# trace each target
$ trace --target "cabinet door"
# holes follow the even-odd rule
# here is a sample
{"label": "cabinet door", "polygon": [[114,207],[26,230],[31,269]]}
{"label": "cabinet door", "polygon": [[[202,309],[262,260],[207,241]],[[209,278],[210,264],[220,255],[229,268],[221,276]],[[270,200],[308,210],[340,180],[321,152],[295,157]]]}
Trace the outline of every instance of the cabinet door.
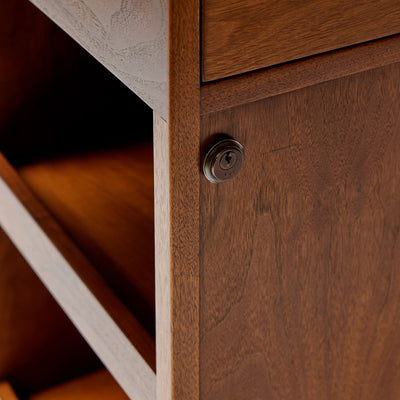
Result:
{"label": "cabinet door", "polygon": [[216,185],[202,178],[201,187],[200,349],[200,387],[202,400],[286,400],[335,399],[339,400],[370,399],[398,400],[400,390],[400,66],[396,64],[202,117],[202,134],[204,143],[213,134],[226,133],[242,143],[245,149],[245,164],[238,176],[228,182]]}

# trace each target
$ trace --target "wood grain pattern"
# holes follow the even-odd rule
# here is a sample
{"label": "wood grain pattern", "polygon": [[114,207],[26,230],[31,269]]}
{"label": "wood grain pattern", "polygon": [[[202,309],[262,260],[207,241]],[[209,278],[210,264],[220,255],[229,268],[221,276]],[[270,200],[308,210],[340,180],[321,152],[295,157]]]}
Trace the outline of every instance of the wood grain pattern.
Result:
{"label": "wood grain pattern", "polygon": [[156,329],[157,391],[157,400],[171,400],[172,393],[171,348],[171,262],[170,217],[169,168],[169,128],[168,123],[155,114],[154,119],[154,199],[155,231],[155,262],[156,292]]}
{"label": "wood grain pattern", "polygon": [[29,397],[29,400],[127,400],[129,399],[109,373],[105,369],[88,375],[46,390]]}
{"label": "wood grain pattern", "polygon": [[47,209],[57,220],[66,232],[80,248],[118,296],[153,337],[155,333],[155,287],[154,254],[153,148],[151,143],[141,143],[126,148],[90,153],[38,162],[19,168],[20,175]]}
{"label": "wood grain pattern", "polygon": [[9,383],[7,382],[1,382],[0,385],[0,400],[18,400],[18,399]]}
{"label": "wood grain pattern", "polygon": [[18,392],[22,396],[35,392],[56,384],[66,379],[71,379],[80,374],[88,373],[100,367],[100,362],[84,340],[10,241],[6,236],[4,232],[0,230],[0,312],[1,318],[0,341],[0,377],[7,379]]}
{"label": "wood grain pattern", "polygon": [[395,63],[400,61],[400,35],[371,42],[321,55],[271,68],[265,69],[216,82],[203,85],[201,89],[201,113],[205,114],[220,111],[247,103],[253,102],[331,80],[355,74],[372,69]]}
{"label": "wood grain pattern", "polygon": [[270,66],[395,34],[400,33],[400,10],[396,1],[390,0],[381,0],[377,1],[361,0],[350,2],[346,0],[304,0],[300,2],[289,0],[234,0],[228,2],[224,0],[202,0],[202,73],[203,81],[210,81]]}
{"label": "wood grain pattern", "polygon": [[130,397],[145,400],[154,400],[156,396],[156,378],[153,371],[155,355],[154,343],[143,328],[117,298],[108,285],[42,206],[32,195],[5,159],[0,157],[0,225],[16,245],[19,250],[51,293],[121,386]]}
{"label": "wood grain pattern", "polygon": [[126,1],[122,0],[81,0],[77,1],[67,0],[30,0],[105,66],[152,108],[166,120],[168,116],[168,4],[167,0]]}
{"label": "wood grain pattern", "polygon": [[307,400],[311,399],[342,400],[398,400],[400,391],[400,121],[400,64],[395,64],[203,117],[202,124],[202,140],[215,133],[225,132],[241,142],[245,147],[246,160],[242,171],[230,182],[218,185],[211,184],[204,177],[201,182],[201,340],[200,348],[201,360],[200,379],[202,400]]}
{"label": "wood grain pattern", "polygon": [[169,178],[171,261],[171,371],[172,380],[171,400],[199,400],[199,239],[199,196],[200,174],[199,168],[200,118],[200,1],[169,0],[170,23],[169,28],[170,67],[169,72],[170,89],[169,94],[170,103],[169,116]]}

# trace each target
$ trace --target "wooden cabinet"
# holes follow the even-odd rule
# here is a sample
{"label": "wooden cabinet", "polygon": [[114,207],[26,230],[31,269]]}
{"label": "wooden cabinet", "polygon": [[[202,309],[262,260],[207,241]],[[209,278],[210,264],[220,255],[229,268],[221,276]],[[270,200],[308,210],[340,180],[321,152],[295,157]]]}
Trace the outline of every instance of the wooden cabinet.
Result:
{"label": "wooden cabinet", "polygon": [[[34,4],[107,68],[103,67],[25,0],[15,0],[0,7],[0,19],[15,21],[0,38],[0,60],[9,60],[1,85],[0,182],[0,308],[7,316],[0,338],[0,378],[11,383],[20,399],[95,399],[186,400],[397,399],[400,388],[399,318],[400,306],[398,237],[400,189],[400,127],[400,49],[398,5],[393,0],[354,3],[309,1],[299,4],[287,1],[167,1],[33,0]],[[244,148],[244,163],[238,175],[218,185],[207,180],[202,171],[206,153],[221,137],[236,139]],[[21,27],[26,19],[31,23],[26,33]]]}

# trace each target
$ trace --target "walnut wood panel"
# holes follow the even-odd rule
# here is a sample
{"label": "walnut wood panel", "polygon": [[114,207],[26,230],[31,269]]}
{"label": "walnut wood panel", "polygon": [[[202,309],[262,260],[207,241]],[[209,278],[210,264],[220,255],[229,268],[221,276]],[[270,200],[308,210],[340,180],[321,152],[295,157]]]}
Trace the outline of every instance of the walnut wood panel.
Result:
{"label": "walnut wood panel", "polygon": [[19,173],[30,188],[62,226],[124,303],[154,338],[155,302],[154,239],[153,149],[152,144],[143,143],[124,149],[90,153],[38,162],[20,168]]}
{"label": "walnut wood panel", "polygon": [[395,64],[203,117],[202,122],[202,137],[206,142],[211,134],[225,132],[244,144],[246,159],[242,171],[232,181],[219,185],[211,184],[204,177],[201,182],[201,279],[200,384],[202,400],[293,400],[325,399],[334,400],[398,400],[400,390],[400,64]]}
{"label": "walnut wood panel", "polygon": [[227,2],[223,0],[202,0],[202,76],[204,81],[211,81],[324,52],[399,33],[400,29],[400,10],[396,1],[388,0],[371,1],[361,0],[350,2],[346,0],[304,0],[300,2],[289,0],[236,0]]}
{"label": "walnut wood panel", "polygon": [[201,110],[202,114],[220,111],[247,103],[253,102],[313,85],[395,63],[400,61],[400,34],[391,37],[343,49],[274,67],[207,84],[201,87]]}
{"label": "walnut wood panel", "polygon": [[36,394],[29,397],[29,400],[127,400],[129,399],[109,373],[105,369],[92,374],[78,378],[72,381],[70,381]]}
{"label": "walnut wood panel", "polygon": [[71,379],[80,374],[87,373],[99,367],[100,362],[58,305],[4,233],[0,229],[0,312],[1,318],[0,341],[0,378],[7,378],[21,396],[38,391],[58,383],[66,379]]}
{"label": "walnut wood panel", "polygon": [[78,2],[69,0],[30,0],[114,74],[152,108],[166,120],[168,116],[168,2],[164,0],[127,1],[121,0],[82,0]]}
{"label": "walnut wood panel", "polygon": [[75,325],[122,387],[130,397],[145,400],[154,400],[156,396],[155,357],[154,342],[139,323],[118,299],[107,283],[98,273],[50,215],[25,186],[17,174],[4,158],[0,156],[0,225],[4,230]]}
{"label": "walnut wood panel", "polygon": [[168,159],[160,162],[169,167],[169,178],[166,189],[169,193],[169,206],[167,210],[158,210],[165,223],[169,223],[171,257],[169,287],[171,302],[171,319],[170,323],[171,337],[171,362],[170,366],[171,387],[158,392],[159,400],[199,400],[199,394],[199,196],[200,174],[199,168],[200,118],[200,0],[187,1],[177,0],[169,0],[170,23],[169,28],[169,45],[170,57],[169,82]]}

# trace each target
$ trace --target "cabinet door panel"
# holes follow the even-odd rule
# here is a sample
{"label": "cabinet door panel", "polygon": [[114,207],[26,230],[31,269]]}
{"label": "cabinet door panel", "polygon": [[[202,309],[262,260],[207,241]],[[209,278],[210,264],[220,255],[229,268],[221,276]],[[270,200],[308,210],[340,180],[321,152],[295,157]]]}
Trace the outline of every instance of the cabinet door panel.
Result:
{"label": "cabinet door panel", "polygon": [[400,65],[396,64],[202,117],[202,136],[205,143],[211,134],[225,132],[244,144],[246,158],[244,167],[237,177],[226,183],[216,185],[201,179],[201,256],[200,319],[201,400],[249,400],[370,399],[397,399],[400,390]]}

